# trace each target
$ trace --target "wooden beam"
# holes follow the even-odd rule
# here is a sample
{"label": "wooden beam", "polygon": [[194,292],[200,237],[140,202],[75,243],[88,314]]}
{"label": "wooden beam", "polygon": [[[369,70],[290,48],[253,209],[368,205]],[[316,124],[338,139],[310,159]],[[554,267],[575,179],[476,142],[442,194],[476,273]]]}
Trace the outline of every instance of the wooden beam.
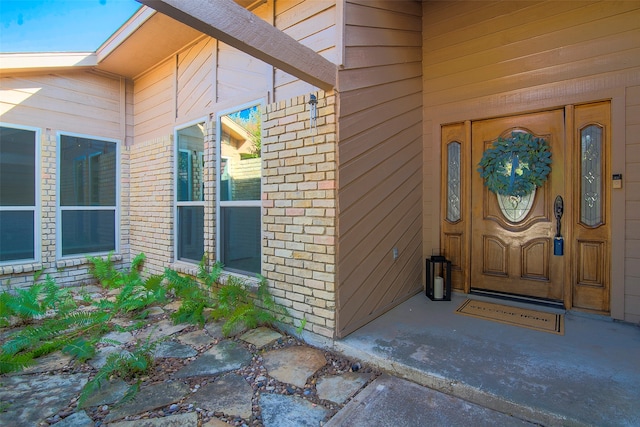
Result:
{"label": "wooden beam", "polygon": [[232,0],[137,0],[137,1],[201,32],[215,38],[324,90],[331,90],[336,86],[337,66],[317,53],[240,6]]}

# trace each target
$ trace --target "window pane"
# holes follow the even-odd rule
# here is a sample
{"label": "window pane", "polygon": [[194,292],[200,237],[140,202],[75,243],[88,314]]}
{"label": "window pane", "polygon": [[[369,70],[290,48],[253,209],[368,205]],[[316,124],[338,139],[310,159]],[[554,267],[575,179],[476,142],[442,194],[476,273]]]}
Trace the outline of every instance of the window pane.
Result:
{"label": "window pane", "polygon": [[222,232],[221,251],[221,261],[226,269],[235,270],[239,272],[252,273],[257,274],[261,273],[261,207],[221,207],[221,228]]}
{"label": "window pane", "polygon": [[595,226],[602,223],[602,205],[601,201],[602,197],[602,128],[595,125],[591,125],[581,130],[581,222],[588,226]]}
{"label": "window pane", "polygon": [[221,117],[221,143],[220,147],[221,163],[219,181],[221,186],[220,191],[220,201],[237,201],[260,200],[261,194],[261,110],[259,106],[254,106],[249,108],[230,114]]}
{"label": "window pane", "polygon": [[447,221],[455,222],[461,219],[460,179],[460,160],[461,144],[457,142],[448,143],[447,181]]}
{"label": "window pane", "polygon": [[204,201],[204,181],[203,177],[204,163],[204,128],[203,124],[197,124],[177,131],[178,146],[177,201]]}
{"label": "window pane", "polygon": [[115,250],[115,210],[66,210],[62,212],[62,256],[77,254],[78,255],[107,252]]}
{"label": "window pane", "polygon": [[27,130],[0,127],[0,206],[35,206],[35,178],[36,172],[35,157],[36,132]]}
{"label": "window pane", "polygon": [[62,135],[61,139],[60,154],[60,200],[61,206],[116,206],[116,144],[117,143]]}
{"label": "window pane", "polygon": [[178,206],[178,259],[199,262],[204,255],[204,206]]}
{"label": "window pane", "polygon": [[0,262],[4,261],[19,260],[27,260],[35,258],[34,242],[34,210],[28,211],[0,211]]}

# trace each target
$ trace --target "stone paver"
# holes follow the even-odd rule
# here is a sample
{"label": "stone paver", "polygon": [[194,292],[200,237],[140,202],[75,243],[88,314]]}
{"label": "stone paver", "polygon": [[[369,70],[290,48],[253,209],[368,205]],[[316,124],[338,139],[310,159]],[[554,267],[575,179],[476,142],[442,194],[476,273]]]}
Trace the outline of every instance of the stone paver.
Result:
{"label": "stone paver", "polygon": [[[189,358],[190,362],[178,371],[166,382],[142,386],[133,399],[119,405],[130,386],[119,377],[105,383],[84,401],[75,414],[64,413],[73,399],[77,398],[88,379],[88,375],[45,375],[74,362],[70,357],[56,354],[40,359],[33,371],[43,373],[30,375],[19,374],[0,377],[0,401],[11,404],[6,412],[0,414],[0,426],[38,425],[40,421],[60,413],[63,418],[55,424],[64,427],[87,427],[95,425],[84,409],[104,406],[110,410],[103,423],[112,427],[198,427],[198,415],[194,408],[200,408],[206,413],[221,413],[230,418],[252,419],[254,388],[243,376],[230,372],[252,364],[253,356],[241,343],[224,339],[199,356],[195,349],[217,342],[211,335],[221,335],[222,323],[209,323],[205,329],[179,335],[186,325],[175,326],[168,321],[161,321],[158,327],[147,327],[147,335],[153,330],[153,339],[164,340],[156,347],[155,358]],[[262,361],[268,375],[280,382],[303,388],[307,379],[326,364],[324,352],[308,346],[296,346],[264,353]],[[259,399],[265,427],[316,426],[326,417],[328,411],[297,395],[289,396],[266,392]],[[318,397],[340,403],[359,390],[368,379],[366,374],[346,374],[319,380],[317,385]],[[243,335],[241,339],[260,349],[281,338],[281,334],[267,328],[259,328]],[[103,367],[108,355],[126,353],[122,345],[102,346],[89,362],[96,368]],[[146,335],[116,332],[107,336],[111,340],[121,342],[131,341]],[[143,414],[148,411],[165,413],[167,417],[158,417],[128,421],[125,417]],[[205,377],[201,387],[192,388],[183,380],[200,376]],[[179,402],[192,405],[190,412],[177,414],[173,412]],[[221,427],[227,424],[217,419],[210,419],[202,427]]]}
{"label": "stone paver", "polygon": [[242,376],[231,373],[225,375],[213,383],[209,383],[202,387],[186,401],[192,403],[197,407],[215,412],[221,412],[228,416],[239,416],[246,419],[250,419],[252,412],[252,401],[253,389]]}
{"label": "stone paver", "polygon": [[218,344],[178,371],[174,374],[175,378],[185,378],[209,375],[211,376],[238,369],[245,365],[250,364],[252,359],[252,354],[243,347],[237,343],[228,341],[223,341]]}
{"label": "stone paver", "polygon": [[313,405],[312,403],[299,397],[276,394],[263,394],[260,398],[260,402],[264,427],[315,427],[319,426],[326,416],[328,411],[321,407]]}
{"label": "stone paver", "polygon": [[229,424],[220,420],[216,418],[214,418],[204,423],[202,427],[229,427]]}
{"label": "stone paver", "polygon": [[68,355],[62,353],[58,351],[50,354],[39,359],[37,364],[29,367],[18,373],[21,375],[26,374],[30,374],[48,372],[55,371],[63,368],[71,363],[72,357]]}
{"label": "stone paver", "polygon": [[161,358],[181,358],[183,359],[196,356],[198,354],[196,350],[191,346],[173,341],[166,341],[159,344],[156,348],[154,352],[154,357]]}
{"label": "stone paver", "polygon": [[224,334],[222,332],[223,322],[215,321],[214,321],[207,323],[204,327],[205,329],[212,338],[224,338]]}
{"label": "stone paver", "polygon": [[179,332],[180,332],[191,325],[186,324],[182,324],[174,325],[172,321],[168,320],[162,320],[158,322],[155,322],[150,326],[140,331],[139,336],[146,338],[144,339],[150,338],[151,341],[153,341],[170,336]]}
{"label": "stone paver", "polygon": [[[6,426],[19,425],[34,426],[40,421],[57,413],[68,405],[73,397],[79,394],[87,381],[88,374],[62,374],[60,375],[27,375],[7,376],[0,378],[1,385],[0,392],[0,402],[8,405],[6,412],[0,413],[0,426]],[[19,420],[17,425],[15,420]]]}
{"label": "stone paver", "polygon": [[336,375],[322,378],[321,377],[316,385],[319,399],[327,400],[341,404],[354,394],[371,379],[371,374],[350,372],[340,375]]}
{"label": "stone paver", "polygon": [[176,311],[181,307],[182,303],[182,301],[180,300],[175,300],[163,306],[164,310],[169,311]]}
{"label": "stone paver", "polygon": [[283,338],[281,334],[269,328],[263,327],[258,328],[254,329],[247,332],[239,337],[244,341],[254,345],[258,350],[268,345],[281,338]]}
{"label": "stone paver", "polygon": [[214,340],[211,336],[207,334],[205,330],[198,330],[191,332],[185,334],[178,337],[178,340],[183,343],[191,346],[195,348],[201,348],[212,343]]}
{"label": "stone paver", "polygon": [[85,408],[107,404],[112,404],[120,401],[125,395],[130,386],[122,379],[116,378],[107,382],[101,382],[100,387],[92,394],[87,397],[82,403],[81,408]]}
{"label": "stone paver", "polygon": [[93,427],[95,424],[85,411],[81,411],[70,415],[55,424],[55,426],[60,427]]}
{"label": "stone paver", "polygon": [[121,332],[115,331],[104,335],[101,341],[104,344],[108,346],[120,346],[128,343],[134,341],[134,338],[131,332]]}
{"label": "stone paver", "polygon": [[263,357],[263,362],[270,376],[284,383],[292,384],[298,387],[304,387],[308,378],[327,363],[323,352],[314,348],[303,346],[296,346],[267,352]]}
{"label": "stone paver", "polygon": [[150,419],[143,419],[132,421],[123,421],[109,424],[109,427],[197,427],[198,423],[197,413],[193,412],[188,412],[186,413],[178,414],[166,417]]}
{"label": "stone paver", "polygon": [[121,347],[110,346],[104,347],[99,349],[93,357],[86,362],[96,369],[101,369],[106,363],[108,356],[113,353],[119,353],[123,355],[130,352],[124,351]]}
{"label": "stone paver", "polygon": [[147,310],[147,314],[150,316],[158,316],[164,314],[165,311],[160,307],[154,306],[152,307],[151,307]]}
{"label": "stone paver", "polygon": [[164,407],[176,402],[189,393],[189,386],[178,382],[166,382],[142,388],[135,396],[132,400],[125,403],[121,406],[119,406],[109,413],[105,419],[107,422],[119,420],[129,415],[133,415],[158,408]]}

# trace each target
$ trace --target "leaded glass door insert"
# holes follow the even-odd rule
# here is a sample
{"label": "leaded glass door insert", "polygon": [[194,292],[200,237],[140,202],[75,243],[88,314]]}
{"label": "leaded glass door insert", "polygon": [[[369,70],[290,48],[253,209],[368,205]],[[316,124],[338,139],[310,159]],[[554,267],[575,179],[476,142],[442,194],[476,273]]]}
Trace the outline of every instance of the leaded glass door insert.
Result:
{"label": "leaded glass door insert", "polygon": [[581,201],[580,212],[580,222],[586,226],[593,227],[602,223],[602,136],[603,134],[602,127],[597,125],[590,125],[580,130],[580,160],[581,190],[580,197]]}

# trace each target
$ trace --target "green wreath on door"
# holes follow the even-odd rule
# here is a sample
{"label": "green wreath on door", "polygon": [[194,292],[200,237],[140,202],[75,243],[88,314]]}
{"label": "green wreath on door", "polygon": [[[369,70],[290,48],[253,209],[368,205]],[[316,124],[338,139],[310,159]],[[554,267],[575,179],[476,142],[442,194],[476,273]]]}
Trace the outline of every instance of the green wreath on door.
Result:
{"label": "green wreath on door", "polygon": [[522,197],[530,193],[545,183],[551,170],[551,154],[549,145],[544,138],[536,137],[529,133],[513,131],[510,138],[499,137],[490,148],[485,151],[477,169],[489,190],[497,194]]}

